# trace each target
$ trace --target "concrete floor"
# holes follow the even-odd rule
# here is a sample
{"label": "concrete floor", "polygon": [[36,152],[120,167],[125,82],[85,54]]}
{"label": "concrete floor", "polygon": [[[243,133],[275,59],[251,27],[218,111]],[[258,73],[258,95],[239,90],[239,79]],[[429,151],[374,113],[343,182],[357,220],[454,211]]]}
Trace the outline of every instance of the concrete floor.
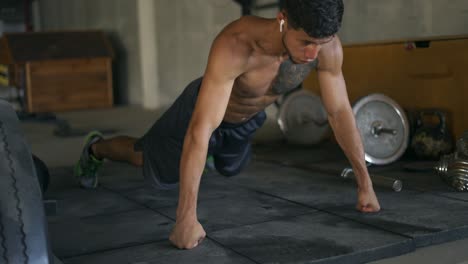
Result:
{"label": "concrete floor", "polygon": [[[137,137],[143,134],[159,115],[158,111],[145,111],[136,107],[126,107],[106,110],[90,111],[83,111],[60,114],[58,116],[69,121],[73,128],[83,130],[104,129],[116,129],[118,134],[124,134]],[[82,137],[70,137],[66,138],[58,137],[53,134],[55,127],[52,123],[36,122],[22,122],[23,130],[32,148],[32,152],[44,160],[53,172],[65,170],[73,165],[79,156],[81,149]],[[466,249],[468,245],[468,239],[462,239],[467,237],[463,231],[457,241],[447,242],[447,239],[443,239],[439,242],[433,242],[416,249],[410,253],[395,257],[375,261],[370,263],[468,263],[468,253]],[[225,234],[218,234],[217,230],[223,229],[209,223],[205,225],[209,236],[212,231],[216,240],[206,242],[206,250],[212,250],[219,241],[223,242]],[[51,184],[50,192],[58,195],[71,196],[76,195],[70,192],[62,192],[71,185],[63,183],[61,179],[54,178]],[[282,200],[275,204],[290,215],[301,215],[302,210],[308,211],[310,208],[299,208],[307,202],[297,204],[297,208],[293,206],[287,207],[282,206]],[[271,149],[263,144],[259,146],[260,151],[256,159],[271,162],[271,158],[275,156]],[[257,191],[254,181],[250,183],[248,177],[241,177],[235,182],[241,186],[247,186]],[[79,243],[76,248],[61,248],[71,256],[80,256]],[[74,211],[75,214],[80,209],[72,208],[59,208],[59,214]],[[105,190],[118,190],[118,186],[113,186],[109,178]],[[221,219],[217,223],[224,223],[226,228],[233,224],[228,219]],[[70,226],[53,226],[51,230],[68,230]],[[277,251],[289,253],[292,249],[286,246],[282,249],[277,247]],[[80,263],[78,259],[72,260],[65,259],[65,263]],[[275,186],[273,182],[271,186],[261,186],[261,188],[270,188],[275,191]],[[166,212],[162,210],[166,216],[173,219],[170,210]],[[325,159],[318,162],[326,165],[328,157],[322,155]],[[60,221],[51,216],[50,223],[57,223]],[[127,210],[136,210],[135,205],[128,205]],[[268,194],[275,193],[266,191],[260,189],[261,193]],[[92,215],[100,215],[96,212],[83,212]],[[452,195],[444,191],[440,195],[445,196]],[[455,197],[455,199],[465,201],[465,197]],[[261,219],[253,219],[253,223],[262,222]],[[263,165],[260,161],[259,166],[255,171],[259,171]],[[112,174],[112,166],[108,166],[108,172]],[[292,194],[287,193],[278,197],[287,197]],[[321,210],[321,206],[313,206],[312,208]],[[125,207],[125,201],[121,201],[120,206]],[[221,195],[218,193],[211,193],[206,196],[215,195]],[[281,262],[289,262],[289,259],[281,259]],[[351,213],[347,217],[353,218],[355,216]],[[90,215],[80,215],[82,219]],[[236,226],[242,228],[242,222]],[[336,154],[331,150],[331,157]],[[187,263],[182,258],[180,263]],[[161,221],[158,217],[153,221]],[[73,218],[68,221],[73,224]],[[226,190],[227,194],[233,190]],[[100,199],[107,199],[96,195]],[[162,250],[169,250],[163,246]],[[234,250],[238,253],[243,250]],[[211,212],[205,212],[208,216]],[[134,172],[129,168],[130,173]]]}

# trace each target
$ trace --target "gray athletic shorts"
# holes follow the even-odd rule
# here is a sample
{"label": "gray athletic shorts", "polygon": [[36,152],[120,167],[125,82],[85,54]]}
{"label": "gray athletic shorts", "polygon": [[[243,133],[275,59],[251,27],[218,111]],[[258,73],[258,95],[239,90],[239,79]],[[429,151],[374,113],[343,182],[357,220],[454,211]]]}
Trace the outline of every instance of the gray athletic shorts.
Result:
{"label": "gray athletic shorts", "polygon": [[[202,80],[202,77],[191,82],[173,104],[163,115],[150,129],[145,135],[136,142],[134,147],[136,151],[143,151],[143,171],[145,178],[152,186],[158,189],[170,189],[176,187],[179,181],[179,169],[184,139],[194,108]],[[239,124],[232,124],[224,122],[215,130],[210,138],[208,150],[208,155],[213,155],[215,166],[218,172],[226,176],[232,176],[237,174],[247,165],[251,158],[251,139],[255,131],[262,126],[267,117],[263,110],[247,121]]]}

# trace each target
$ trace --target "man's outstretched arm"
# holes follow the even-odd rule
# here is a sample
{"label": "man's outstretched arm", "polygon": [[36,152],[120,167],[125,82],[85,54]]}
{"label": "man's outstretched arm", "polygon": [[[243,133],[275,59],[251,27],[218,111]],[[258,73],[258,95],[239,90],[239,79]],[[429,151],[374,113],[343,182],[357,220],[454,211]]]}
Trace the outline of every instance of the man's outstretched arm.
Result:
{"label": "man's outstretched arm", "polygon": [[341,43],[337,37],[334,41],[325,47],[323,47],[319,56],[318,77],[323,101],[328,114],[329,121],[338,142],[350,162],[355,173],[358,187],[358,200],[356,208],[363,212],[376,212],[380,210],[380,206],[374,191],[372,183],[370,179],[365,161],[365,155],[360,133],[356,125],[355,118],[350,104],[342,71],[343,54]]}
{"label": "man's outstretched arm", "polygon": [[170,235],[170,241],[177,247],[183,249],[190,249],[196,247],[206,235],[205,231],[198,221],[196,209],[200,181],[206,160],[210,136],[223,120],[235,79],[242,73],[248,58],[242,44],[237,43],[235,38],[220,35],[215,41],[212,46],[207,66],[192,117],[185,137],[180,166],[179,200],[176,217],[176,224]]}

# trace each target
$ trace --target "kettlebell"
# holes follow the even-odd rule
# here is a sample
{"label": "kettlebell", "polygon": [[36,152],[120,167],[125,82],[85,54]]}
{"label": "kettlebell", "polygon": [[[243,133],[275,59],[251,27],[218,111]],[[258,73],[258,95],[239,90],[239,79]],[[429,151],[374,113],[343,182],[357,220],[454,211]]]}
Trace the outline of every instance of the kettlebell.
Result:
{"label": "kettlebell", "polygon": [[[448,154],[453,150],[453,139],[446,125],[446,119],[445,114],[443,111],[436,109],[428,109],[419,111],[418,127],[415,131],[411,141],[411,147],[416,157],[422,159],[435,160],[439,159],[441,155]],[[434,116],[438,118],[438,125],[429,125],[425,122],[425,118],[428,116]]]}

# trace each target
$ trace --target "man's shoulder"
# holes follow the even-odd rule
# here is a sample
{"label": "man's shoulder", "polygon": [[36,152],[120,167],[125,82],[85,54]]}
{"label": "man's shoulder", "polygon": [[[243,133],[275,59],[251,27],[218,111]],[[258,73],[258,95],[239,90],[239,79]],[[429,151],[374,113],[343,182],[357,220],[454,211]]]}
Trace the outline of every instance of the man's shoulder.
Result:
{"label": "man's shoulder", "polygon": [[216,38],[213,43],[213,47],[221,52],[228,52],[234,55],[239,56],[243,56],[248,57],[253,50],[253,43],[254,41],[249,31],[245,29],[245,23],[244,18],[240,18],[227,26],[220,32]]}
{"label": "man's shoulder", "polygon": [[263,18],[252,16],[243,16],[238,19],[233,21],[226,26],[217,36],[223,36],[247,43],[255,40],[259,35],[264,33],[258,28],[263,28],[262,25],[264,25],[265,19]]}
{"label": "man's shoulder", "polygon": [[333,40],[323,46],[322,47],[322,48],[319,55],[323,55],[327,57],[334,57],[334,56],[342,54],[342,46],[340,38],[337,35]]}
{"label": "man's shoulder", "polygon": [[343,50],[341,42],[337,35],[334,40],[324,45],[320,51],[318,58],[319,63],[318,68],[320,70],[335,70],[340,69],[343,61]]}

